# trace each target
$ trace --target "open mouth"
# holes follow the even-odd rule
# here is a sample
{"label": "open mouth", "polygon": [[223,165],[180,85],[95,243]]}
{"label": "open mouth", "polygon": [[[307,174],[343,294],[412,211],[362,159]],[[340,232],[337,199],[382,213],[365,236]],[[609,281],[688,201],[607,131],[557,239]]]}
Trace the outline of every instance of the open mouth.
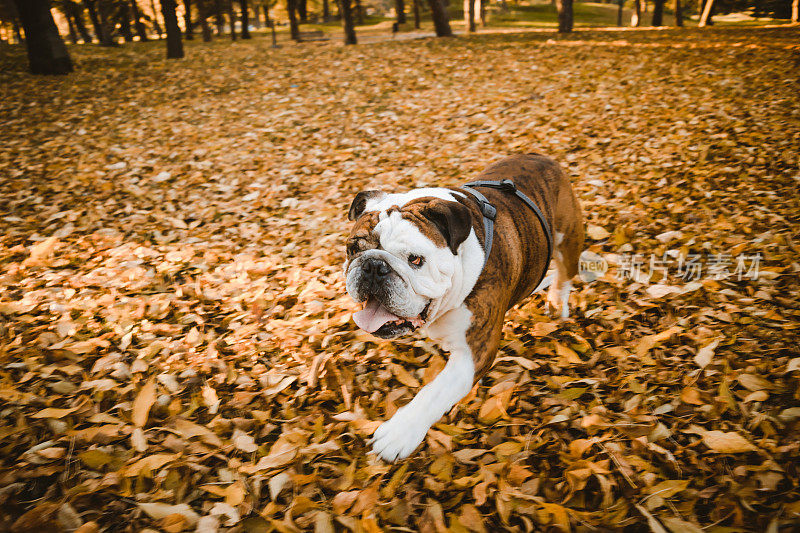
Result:
{"label": "open mouth", "polygon": [[430,304],[429,302],[420,314],[415,317],[401,317],[391,312],[382,305],[377,299],[370,297],[365,303],[364,308],[360,311],[354,313],[353,318],[356,323],[361,329],[381,338],[389,338],[398,336],[415,330],[421,327],[425,324]]}

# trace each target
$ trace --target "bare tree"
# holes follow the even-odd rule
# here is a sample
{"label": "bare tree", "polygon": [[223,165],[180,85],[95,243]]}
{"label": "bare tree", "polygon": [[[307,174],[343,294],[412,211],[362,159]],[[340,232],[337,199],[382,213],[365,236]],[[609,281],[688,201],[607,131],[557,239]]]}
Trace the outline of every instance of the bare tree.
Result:
{"label": "bare tree", "polygon": [[340,9],[342,13],[342,21],[344,32],[344,45],[353,45],[357,44],[357,39],[355,31],[353,10],[351,5],[350,0],[339,0]]}
{"label": "bare tree", "polygon": [[641,0],[634,0],[634,10],[632,14],[631,18],[630,27],[639,27],[641,23]]}
{"label": "bare tree", "polygon": [[241,11],[241,39],[252,39],[249,31],[249,16],[248,5],[247,0],[239,0],[240,7]]}
{"label": "bare tree", "polygon": [[155,0],[150,0],[151,8],[153,15],[152,21],[153,27],[160,40],[162,38],[163,32],[159,24],[158,19],[158,11],[156,8]]}
{"label": "bare tree", "polygon": [[51,13],[49,0],[14,0],[24,32],[30,71],[35,74],[65,74],[73,71],[73,66],[69,55]]}
{"label": "bare tree", "polygon": [[712,15],[714,0],[706,0],[700,19],[698,23],[698,27],[703,27],[713,24]]}
{"label": "bare tree", "polygon": [[556,4],[558,13],[558,29],[559,33],[568,33],[572,31],[573,27],[573,4],[572,0],[557,0]]}
{"label": "bare tree", "polygon": [[192,0],[183,0],[184,8],[184,38],[187,40],[193,40],[194,36],[193,32],[193,28],[191,20],[192,18]]}
{"label": "bare tree", "polygon": [[267,26],[271,28],[274,28],[273,24],[270,18],[269,9],[269,0],[264,0],[263,4],[262,4],[264,12],[265,24]]}
{"label": "bare tree", "polygon": [[74,44],[78,44],[78,36],[72,18],[65,14],[66,19],[68,24],[68,29],[69,37],[73,45]]}
{"label": "bare tree", "polygon": [[297,19],[296,10],[296,0],[287,0],[287,11],[289,19],[290,27],[290,34],[292,39],[299,42],[300,40],[299,27]]}
{"label": "bare tree", "polygon": [[395,0],[396,19],[398,24],[405,24],[406,20],[404,0]]}
{"label": "bare tree", "polygon": [[95,35],[101,46],[113,46],[117,43],[113,42],[107,27],[104,21],[104,17],[101,17],[101,13],[105,13],[101,6],[98,6],[94,0],[83,0],[83,3],[87,10],[95,32]]}
{"label": "bare tree", "polygon": [[675,0],[674,10],[674,14],[675,26],[679,27],[683,27],[684,24],[683,19],[683,14],[681,0]]}
{"label": "bare tree", "polygon": [[652,20],[651,25],[655,27],[659,27],[663,25],[663,13],[665,0],[654,0],[654,4]]}
{"label": "bare tree", "polygon": [[99,20],[99,24],[104,37],[101,41],[101,45],[114,47],[119,45],[119,44],[112,34],[113,27],[109,22],[109,20],[113,6],[109,0],[97,0],[97,12]]}
{"label": "bare tree", "polygon": [[215,22],[217,34],[219,36],[223,35],[224,29],[224,18],[222,10],[222,4],[221,0],[214,0],[215,16]]}
{"label": "bare tree", "polygon": [[438,37],[448,37],[453,36],[449,21],[449,17],[446,5],[444,4],[444,0],[429,0],[429,4],[431,9],[431,14],[434,24],[435,32]]}
{"label": "bare tree", "polygon": [[208,21],[209,13],[207,7],[204,5],[202,5],[199,10],[199,20],[201,28],[201,35],[204,42],[212,42],[212,31]]}
{"label": "bare tree", "polygon": [[120,32],[126,42],[132,42],[134,41],[131,25],[129,6],[125,2],[114,6],[116,9],[116,18],[120,26]]}
{"label": "bare tree", "polygon": [[415,29],[420,29],[420,22],[421,24],[420,15],[420,0],[413,0],[413,4],[414,22]]}
{"label": "bare tree", "polygon": [[178,24],[178,20],[176,10],[177,7],[176,0],[160,0],[162,13],[167,35],[167,58],[184,58],[184,53],[181,35],[181,31]]}
{"label": "bare tree", "polygon": [[71,0],[64,0],[62,4],[64,12],[68,19],[71,18],[77,31],[84,43],[91,43],[93,40],[86,27],[83,17],[83,13],[84,7],[80,4],[75,3]]}
{"label": "bare tree", "polygon": [[800,22],[800,0],[793,0],[792,5],[792,9],[791,20],[794,24]]}
{"label": "bare tree", "polygon": [[237,41],[237,35],[235,30],[236,20],[234,8],[233,4],[233,0],[227,0],[228,17],[230,26],[230,36],[232,41]]}
{"label": "bare tree", "polygon": [[623,10],[624,0],[617,0],[618,7],[617,14],[617,26],[620,27],[622,26],[623,14]]}
{"label": "bare tree", "polygon": [[475,4],[475,0],[464,0],[464,8],[465,28],[466,32],[471,33],[476,32],[476,21]]}
{"label": "bare tree", "polygon": [[146,28],[141,19],[141,13],[137,4],[137,0],[130,0],[130,5],[131,13],[136,31],[139,36],[140,41],[144,42],[149,40],[147,36]]}

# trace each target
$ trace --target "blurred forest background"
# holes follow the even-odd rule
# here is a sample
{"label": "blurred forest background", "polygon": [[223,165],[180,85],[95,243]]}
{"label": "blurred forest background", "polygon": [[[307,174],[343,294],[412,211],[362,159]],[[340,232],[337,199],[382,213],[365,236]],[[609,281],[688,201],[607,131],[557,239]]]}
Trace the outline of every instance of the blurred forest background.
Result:
{"label": "blurred forest background", "polygon": [[[0,0],[0,532],[132,532],[523,532],[788,533],[800,530],[800,219],[800,32],[796,1],[664,0],[614,3],[493,1],[462,4],[459,0],[278,0]],[[446,355],[420,337],[385,343],[356,329],[342,274],[348,206],[357,191],[463,184],[495,160],[517,152],[544,152],[559,161],[572,180],[587,221],[587,257],[608,267],[596,281],[576,279],[571,318],[559,322],[546,315],[540,294],[508,313],[497,362],[471,393],[430,430],[423,444],[409,459],[389,465],[368,454],[370,434],[444,367]]]}
{"label": "blurred forest background", "polygon": [[36,73],[62,73],[71,71],[72,64],[60,36],[65,34],[72,44],[93,43],[114,48],[122,43],[166,38],[168,58],[183,58],[182,40],[194,40],[197,33],[205,43],[227,34],[232,40],[252,38],[252,32],[270,28],[274,47],[280,33],[287,31],[292,40],[326,40],[333,29],[341,25],[345,44],[357,44],[356,26],[368,35],[418,37],[426,35],[419,30],[432,28],[437,36],[445,37],[454,35],[454,26],[467,33],[483,28],[518,28],[557,27],[561,33],[571,32],[575,25],[589,27],[613,26],[652,27],[695,25],[703,27],[722,22],[728,24],[764,24],[782,21],[797,23],[800,12],[799,0],[620,0],[602,3],[561,0],[525,2],[502,0],[493,3],[481,0],[464,0],[462,4],[448,0],[266,0],[165,0],[157,4],[156,0],[0,0],[0,43],[26,43],[32,71]]}

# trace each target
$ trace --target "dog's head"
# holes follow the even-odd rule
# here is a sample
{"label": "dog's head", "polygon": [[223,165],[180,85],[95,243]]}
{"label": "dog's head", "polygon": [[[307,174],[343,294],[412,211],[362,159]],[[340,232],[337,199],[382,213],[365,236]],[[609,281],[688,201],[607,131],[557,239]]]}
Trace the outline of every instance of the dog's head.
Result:
{"label": "dog's head", "polygon": [[472,221],[469,209],[454,199],[450,192],[443,189],[419,189],[403,194],[388,194],[377,191],[360,192],[351,203],[349,217],[355,224],[347,241],[347,260],[345,264],[347,291],[358,302],[364,302],[364,308],[353,316],[355,322],[362,329],[382,338],[394,338],[408,333],[424,325],[441,300],[452,287],[454,273],[459,267],[459,249],[472,230]]}

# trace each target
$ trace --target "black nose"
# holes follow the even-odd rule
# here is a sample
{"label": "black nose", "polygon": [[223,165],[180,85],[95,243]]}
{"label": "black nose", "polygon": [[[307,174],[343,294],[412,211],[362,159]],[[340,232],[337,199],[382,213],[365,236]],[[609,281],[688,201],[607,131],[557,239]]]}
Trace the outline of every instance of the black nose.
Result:
{"label": "black nose", "polygon": [[362,268],[364,275],[379,281],[381,281],[387,277],[391,271],[391,269],[385,261],[374,258],[370,258],[364,261]]}

